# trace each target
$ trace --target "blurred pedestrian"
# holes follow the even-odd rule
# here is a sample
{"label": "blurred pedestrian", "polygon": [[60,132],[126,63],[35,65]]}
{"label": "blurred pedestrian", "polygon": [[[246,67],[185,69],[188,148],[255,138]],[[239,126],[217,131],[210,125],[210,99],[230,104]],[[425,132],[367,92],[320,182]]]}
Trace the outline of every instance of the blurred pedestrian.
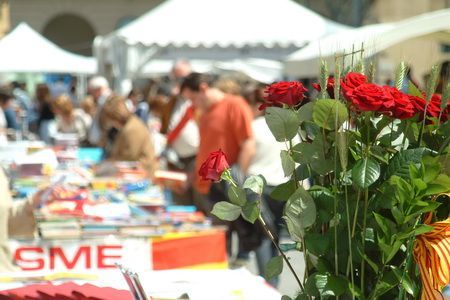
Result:
{"label": "blurred pedestrian", "polygon": [[124,98],[119,96],[112,96],[104,103],[99,120],[100,119],[102,123],[100,128],[104,128],[104,135],[107,159],[111,161],[132,161],[139,162],[148,173],[151,178],[158,167],[150,132],[143,122],[136,116],[129,111],[126,105]]}
{"label": "blurred pedestrian", "polygon": [[[162,125],[161,132],[166,134],[167,145],[163,153],[163,155],[167,161],[168,169],[174,171],[184,172],[189,174],[193,172],[199,144],[199,131],[196,119],[196,111],[191,101],[179,93],[182,80],[191,73],[191,67],[189,62],[185,60],[179,60],[174,63],[171,73],[171,89],[172,93],[169,97],[169,101],[164,105],[162,115]],[[194,196],[192,184],[189,180],[186,185],[173,191],[173,199],[176,204],[185,205],[192,205],[194,202]]]}
{"label": "blurred pedestrian", "polygon": [[90,95],[92,95],[96,109],[96,113],[93,120],[88,136],[88,140],[90,144],[94,146],[99,145],[101,139],[102,133],[99,122],[99,116],[101,111],[104,104],[108,98],[112,93],[108,82],[105,77],[99,76],[95,76],[89,80],[88,85],[88,91]]}
{"label": "blurred pedestrian", "polygon": [[36,93],[35,93],[39,116],[38,121],[39,135],[42,140],[47,143],[51,143],[51,136],[54,135],[56,128],[54,119],[55,117],[51,107],[51,96],[49,87],[45,84],[41,83],[36,86]]}
{"label": "blurred pedestrian", "polygon": [[[190,73],[183,82],[181,90],[184,97],[191,100],[194,106],[202,111],[199,122],[200,142],[195,167],[195,175],[194,186],[199,195],[195,198],[197,206],[204,212],[209,215],[212,208],[215,203],[228,200],[227,188],[224,182],[213,184],[208,181],[204,181],[197,175],[201,165],[212,152],[221,149],[226,155],[228,161],[232,167],[232,172],[236,180],[242,183],[243,177],[247,174],[250,163],[255,151],[255,144],[251,125],[252,115],[250,108],[242,97],[226,94],[214,86],[214,78],[208,74]],[[230,231],[236,231],[239,237],[239,252],[244,258],[248,256],[248,252],[258,247],[261,241],[257,226],[246,222],[241,217],[230,223]],[[215,218],[215,222],[221,222]]]}
{"label": "blurred pedestrian", "polygon": [[82,111],[74,109],[72,101],[67,95],[59,95],[53,102],[53,110],[56,116],[56,128],[58,133],[69,134],[75,134],[77,138],[79,145],[83,145],[86,141],[87,137],[88,128],[82,115]]}
{"label": "blurred pedestrian", "polygon": [[9,108],[11,102],[13,98],[10,89],[4,86],[0,88],[0,146],[7,144],[7,122],[6,117],[4,111]]}
{"label": "blurred pedestrian", "polygon": [[80,103],[80,107],[83,111],[84,112],[83,117],[88,129],[90,129],[92,125],[93,119],[95,117],[96,111],[95,104],[92,96],[88,94]]}

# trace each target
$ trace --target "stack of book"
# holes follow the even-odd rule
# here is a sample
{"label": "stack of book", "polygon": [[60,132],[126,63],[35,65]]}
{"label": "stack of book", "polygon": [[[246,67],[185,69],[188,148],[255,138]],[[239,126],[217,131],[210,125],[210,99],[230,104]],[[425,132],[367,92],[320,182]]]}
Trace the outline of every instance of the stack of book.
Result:
{"label": "stack of book", "polygon": [[80,238],[82,235],[82,230],[80,224],[77,220],[73,219],[61,219],[57,220],[50,220],[42,221],[38,223],[38,229],[40,236],[44,239],[65,239]]}

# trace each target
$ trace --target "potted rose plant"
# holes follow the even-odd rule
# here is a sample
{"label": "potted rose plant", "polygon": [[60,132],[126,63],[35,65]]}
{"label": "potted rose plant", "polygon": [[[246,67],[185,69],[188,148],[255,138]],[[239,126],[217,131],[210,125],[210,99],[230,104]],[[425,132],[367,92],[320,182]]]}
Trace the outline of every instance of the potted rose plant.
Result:
{"label": "potted rose plant", "polygon": [[[434,65],[426,90],[422,92],[410,82],[408,94],[401,91],[407,69],[403,63],[398,68],[394,87],[377,85],[373,79],[373,68],[364,73],[361,62],[354,68],[345,68],[337,62],[333,79],[328,77],[326,65],[322,65],[320,82],[314,86],[319,92],[317,98],[308,103],[302,103],[306,89],[299,82],[279,82],[268,86],[266,101],[264,105],[266,122],[277,141],[286,143],[289,149],[279,154],[285,175],[290,178],[274,190],[271,197],[285,202],[284,221],[293,243],[286,245],[277,245],[280,255],[268,261],[266,273],[268,277],[275,276],[282,271],[284,259],[300,286],[296,299],[419,299],[437,299],[443,286],[450,283],[450,227],[448,198],[450,190],[449,159],[450,125],[449,84],[440,95],[434,93],[439,74],[439,67]],[[272,242],[276,240],[260,212],[260,202],[246,200],[246,190],[261,195],[264,188],[263,176],[249,176],[242,187],[237,185],[231,176],[223,153],[217,152],[205,164],[200,173],[205,179],[226,180],[229,184],[229,202],[218,202],[211,212],[222,219],[233,220],[242,215],[248,222],[261,222]],[[296,275],[287,257],[289,251],[301,251],[305,261],[305,274]],[[305,190],[298,182],[306,179],[310,180],[312,188]],[[293,143],[295,137],[300,137],[301,143]]]}

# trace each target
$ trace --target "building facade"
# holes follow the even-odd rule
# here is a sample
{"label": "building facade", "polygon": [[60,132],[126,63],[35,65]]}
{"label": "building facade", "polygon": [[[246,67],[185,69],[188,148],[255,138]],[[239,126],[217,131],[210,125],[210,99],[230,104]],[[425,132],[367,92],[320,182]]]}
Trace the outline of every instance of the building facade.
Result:
{"label": "building facade", "polygon": [[[384,51],[379,55],[380,65],[384,74],[392,74],[392,78],[383,78],[386,79],[393,79],[396,66],[400,61],[404,61],[411,66],[412,77],[423,87],[425,83],[425,80],[430,71],[432,65],[448,60],[450,60],[450,30],[445,39],[439,41],[424,37],[409,40],[396,45]],[[375,0],[372,6],[370,14],[366,23],[373,23],[394,22],[419,15],[425,13],[442,9],[450,8],[450,0]]]}
{"label": "building facade", "polygon": [[[92,43],[95,36],[108,34],[121,26],[152,9],[165,0],[0,0],[0,36],[23,21],[66,50],[85,55],[92,55]],[[380,74],[386,74],[380,80],[387,80],[389,75],[394,73],[398,61],[404,61],[412,66],[412,74],[418,82],[422,83],[432,64],[438,63],[450,59],[450,41],[439,41],[423,38],[419,38],[404,42],[392,47],[378,55],[378,63]],[[364,24],[368,24],[397,21],[427,12],[450,7],[450,0],[341,0],[342,4],[341,9],[348,14],[355,14],[355,8],[360,8],[361,17]],[[330,18],[332,10],[326,8],[332,4],[339,9],[338,0],[296,0],[299,2],[321,13]],[[161,28],[148,28],[148,30],[164,30]]]}
{"label": "building facade", "polygon": [[150,10],[163,1],[158,0],[47,0],[0,0],[0,5],[2,2],[9,3],[9,16],[11,29],[22,21],[26,22],[33,28],[63,48],[72,52],[85,55],[92,55],[92,43],[95,36],[108,34],[123,25]]}

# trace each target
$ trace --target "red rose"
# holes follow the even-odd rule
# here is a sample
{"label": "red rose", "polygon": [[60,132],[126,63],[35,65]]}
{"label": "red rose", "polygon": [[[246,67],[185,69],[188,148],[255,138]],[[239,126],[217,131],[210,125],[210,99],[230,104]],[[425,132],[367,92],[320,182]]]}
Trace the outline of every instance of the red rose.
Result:
{"label": "red rose", "polygon": [[350,100],[352,93],[353,90],[359,86],[363,84],[367,83],[367,77],[364,75],[359,73],[351,72],[350,72],[342,79],[341,80],[341,86],[343,93],[347,100]]}
{"label": "red rose", "polygon": [[[437,118],[439,117],[440,111],[441,96],[438,94],[433,94],[433,95],[428,105],[427,110],[427,116]],[[415,113],[419,113],[420,117],[420,119],[423,119],[425,110],[426,104],[425,96],[421,97],[409,95],[409,98],[414,107],[415,111]],[[447,115],[445,114],[444,113],[442,117],[444,121],[445,120],[447,119]]]}
{"label": "red rose", "polygon": [[210,153],[206,160],[201,166],[198,173],[202,178],[204,180],[219,181],[222,174],[225,170],[229,168],[229,165],[225,153],[220,149],[214,152]]}
{"label": "red rose", "polygon": [[273,106],[282,107],[283,104],[285,104],[292,107],[298,105],[304,98],[304,93],[308,90],[299,82],[286,82],[278,82],[271,85],[266,88],[265,92],[267,96],[265,97],[266,103],[261,105],[260,109],[264,109],[266,107]]}
{"label": "red rose", "polygon": [[[327,80],[327,92],[330,97],[330,98],[334,99],[334,83],[335,81],[333,77],[329,77]],[[319,93],[321,90],[321,88],[319,84],[317,83],[313,83],[312,85],[314,89],[316,89]]]}
{"label": "red rose", "polygon": [[394,106],[394,100],[391,95],[387,92],[381,87],[377,85],[369,83],[365,83],[353,89],[350,99],[349,99],[357,110],[364,111],[372,111],[385,112],[390,110],[390,108]]}
{"label": "red rose", "polygon": [[403,119],[407,119],[413,117],[415,113],[414,107],[409,97],[405,94],[398,90],[397,88],[389,86],[384,86],[385,91],[390,94],[394,101],[394,105],[391,109],[390,112],[394,118]]}
{"label": "red rose", "polygon": [[[441,110],[441,106],[442,96],[439,94],[433,94],[429,103],[427,110],[427,115],[437,118],[439,117]],[[441,121],[446,121],[447,119],[447,115],[445,109],[444,110],[441,117]]]}

